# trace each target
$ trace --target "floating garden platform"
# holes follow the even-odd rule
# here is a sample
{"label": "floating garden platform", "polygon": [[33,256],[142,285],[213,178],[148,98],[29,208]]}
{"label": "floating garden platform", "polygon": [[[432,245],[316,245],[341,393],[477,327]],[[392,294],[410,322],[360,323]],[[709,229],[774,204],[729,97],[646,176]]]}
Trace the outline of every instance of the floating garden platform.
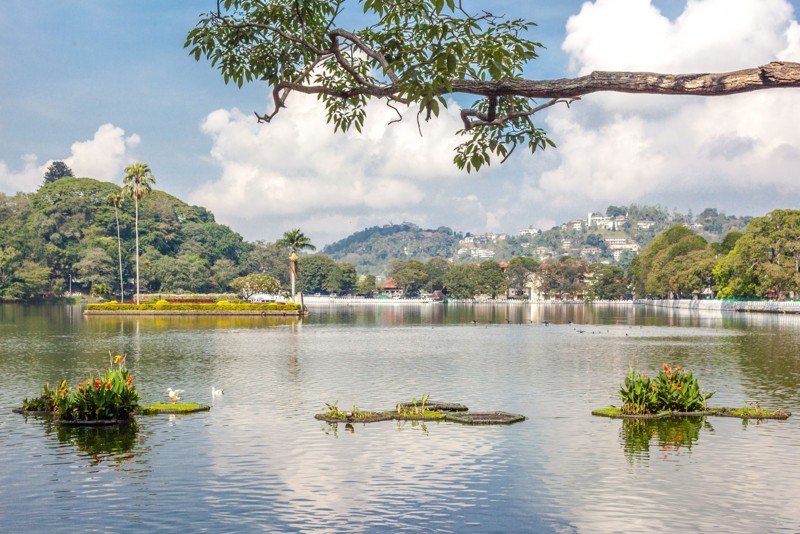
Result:
{"label": "floating garden platform", "polygon": [[734,417],[744,419],[769,419],[784,420],[791,416],[791,412],[788,412],[781,409],[773,410],[766,410],[758,408],[730,408],[724,407],[707,409],[703,411],[691,412],[666,411],[653,414],[624,414],[620,408],[614,406],[592,411],[592,415],[606,417],[616,419],[641,419],[639,420],[710,416],[727,417]]}
{"label": "floating garden platform", "polygon": [[527,418],[523,415],[510,413],[501,411],[479,412],[470,412],[454,412],[445,414],[445,420],[469,425],[507,425],[523,421]]}
{"label": "floating garden platform", "polygon": [[525,420],[526,416],[499,411],[481,412],[469,412],[468,408],[462,404],[427,400],[427,396],[423,396],[423,401],[399,402],[394,410],[378,411],[359,411],[355,406],[349,411],[343,411],[339,409],[337,403],[326,403],[328,411],[324,413],[316,414],[315,419],[332,423],[364,423],[391,420],[406,421],[443,422],[453,422],[472,425],[484,425],[501,424],[506,425]]}
{"label": "floating garden platform", "polygon": [[184,414],[208,411],[210,410],[210,406],[201,404],[189,403],[178,403],[174,404],[168,403],[155,403],[155,404],[138,407],[137,412],[146,415],[169,414]]}
{"label": "floating garden platform", "polygon": [[345,412],[344,415],[340,414],[331,414],[327,413],[323,414],[315,414],[315,419],[331,423],[365,423],[392,420],[394,417],[392,413],[382,412],[360,411],[355,413]]}

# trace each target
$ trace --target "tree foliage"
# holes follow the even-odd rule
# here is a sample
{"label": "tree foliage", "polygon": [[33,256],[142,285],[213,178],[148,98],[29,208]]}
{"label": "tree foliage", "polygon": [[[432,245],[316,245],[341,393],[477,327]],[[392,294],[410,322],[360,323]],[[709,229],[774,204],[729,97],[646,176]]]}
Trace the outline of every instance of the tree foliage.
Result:
{"label": "tree foliage", "polygon": [[237,292],[241,293],[243,299],[247,299],[254,294],[259,293],[276,293],[280,288],[280,282],[272,276],[259,273],[252,273],[243,277],[239,277],[233,280],[230,284]]}
{"label": "tree foliage", "polygon": [[[196,27],[188,33],[185,46],[195,59],[207,58],[227,82],[238,85],[264,79],[273,89],[273,109],[257,118],[268,123],[285,107],[291,92],[314,94],[324,102],[328,121],[336,130],[363,129],[369,99],[382,99],[391,107],[415,106],[424,120],[434,119],[447,104],[447,95],[459,93],[479,98],[460,112],[464,127],[459,133],[467,139],[457,148],[454,161],[459,168],[478,170],[496,157],[505,160],[520,144],[533,152],[555,145],[531,119],[535,113],[561,102],[568,104],[597,90],[637,93],[723,95],[774,87],[800,87],[800,64],[780,62],[732,73],[667,75],[652,73],[597,72],[575,79],[539,81],[521,79],[524,66],[537,57],[541,44],[528,38],[535,23],[522,19],[510,19],[481,9],[470,10],[465,1],[447,0],[218,0],[216,10],[201,15]],[[345,18],[365,20],[365,27],[350,31],[339,24]]]}
{"label": "tree foliage", "polygon": [[633,261],[629,269],[629,275],[633,283],[636,296],[654,298],[690,298],[693,290],[701,291],[715,283],[712,273],[717,257],[704,238],[698,235],[684,225],[676,225],[654,239]]}
{"label": "tree foliage", "polygon": [[627,282],[624,271],[621,267],[599,263],[594,263],[589,266],[589,271],[592,276],[592,282],[587,289],[587,300],[619,300],[624,298],[628,291]]}
{"label": "tree foliage", "polygon": [[[129,282],[134,272],[134,202],[125,202],[116,207],[107,199],[121,193],[120,186],[87,178],[65,177],[41,187],[35,194],[0,195],[0,298],[32,298],[42,296],[58,296],[71,285],[75,292],[89,292],[92,284],[103,283],[119,291],[119,283],[111,283],[118,277],[121,257],[122,284],[132,293]],[[213,216],[205,209],[188,205],[165,193],[154,190],[139,205],[140,217],[139,226],[142,249],[142,289],[152,291],[223,291],[230,281],[248,270],[247,258],[250,248],[240,235],[215,222]],[[117,216],[119,221],[119,241],[117,237]]]}
{"label": "tree foliage", "polygon": [[302,255],[298,260],[299,268],[299,287],[305,293],[348,293],[355,289],[358,280],[355,268],[351,265],[346,263],[337,263],[329,256],[324,254]]}
{"label": "tree foliage", "polygon": [[800,210],[774,210],[765,216],[753,219],[735,243],[733,250],[718,264],[714,271],[718,284],[720,296],[729,297],[768,296],[772,294],[784,296],[791,292],[800,292]]}
{"label": "tree foliage", "polygon": [[63,161],[53,161],[48,167],[43,178],[43,185],[46,185],[64,177],[74,177],[74,174],[71,168],[66,165]]}
{"label": "tree foliage", "polygon": [[315,251],[316,247],[311,243],[310,239],[303,232],[298,229],[292,229],[285,232],[281,239],[277,240],[277,245],[289,248],[294,254],[298,251],[307,250]]}

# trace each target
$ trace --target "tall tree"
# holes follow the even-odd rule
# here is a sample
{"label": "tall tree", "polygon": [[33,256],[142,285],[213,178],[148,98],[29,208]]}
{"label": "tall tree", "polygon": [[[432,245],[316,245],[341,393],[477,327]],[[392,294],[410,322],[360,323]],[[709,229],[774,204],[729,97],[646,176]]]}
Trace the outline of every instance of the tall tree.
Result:
{"label": "tall tree", "polygon": [[739,297],[768,296],[774,292],[781,296],[800,292],[800,210],[775,210],[764,216],[752,219],[730,253],[716,266],[714,272],[722,297]]}
{"label": "tall tree", "polygon": [[[704,238],[683,225],[675,225],[662,233],[647,245],[631,264],[628,273],[637,297],[660,298],[687,297],[694,289],[701,290],[709,285],[713,266],[714,253]],[[701,272],[689,276],[690,267],[695,264],[702,267]]]}
{"label": "tall tree", "polygon": [[306,249],[309,250],[316,250],[316,247],[311,243],[310,239],[306,236],[298,229],[292,229],[285,232],[281,239],[275,242],[281,246],[287,247],[291,250],[290,261],[290,272],[292,299],[294,302],[296,290],[297,266],[297,251]]}
{"label": "tall tree", "polygon": [[54,182],[59,179],[67,176],[74,177],[74,174],[71,168],[66,165],[63,161],[53,161],[48,167],[44,177],[43,185]]}
{"label": "tall tree", "polygon": [[125,176],[123,179],[124,186],[123,190],[126,196],[133,198],[135,205],[135,225],[136,247],[136,304],[139,304],[140,283],[139,272],[139,232],[138,228],[139,212],[139,201],[143,199],[152,189],[152,185],[155,184],[156,180],[147,164],[139,163],[135,163],[125,168]]}
{"label": "tall tree", "polygon": [[122,263],[121,240],[119,217],[119,209],[123,203],[124,197],[122,193],[112,193],[108,195],[107,202],[114,207],[118,244],[119,275],[120,283],[120,302],[124,304],[124,288]]}
{"label": "tall tree", "polygon": [[388,275],[403,291],[404,296],[417,296],[428,280],[428,274],[424,264],[416,260],[393,260],[388,267]]}
{"label": "tall tree", "polygon": [[506,273],[508,288],[514,290],[517,295],[524,295],[531,282],[531,275],[537,270],[539,263],[532,258],[526,257],[515,257],[510,260]]}
{"label": "tall tree", "polygon": [[[601,91],[682,95],[725,95],[776,87],[800,87],[800,63],[774,62],[760,67],[721,74],[665,74],[638,72],[596,72],[574,79],[536,81],[520,79],[526,63],[537,58],[541,44],[524,37],[535,23],[522,19],[510,20],[486,11],[468,12],[459,0],[306,0],[298,3],[281,0],[218,0],[214,11],[202,15],[196,27],[188,33],[185,46],[198,61],[203,56],[219,69],[225,81],[241,85],[247,81],[264,80],[273,87],[273,111],[258,118],[268,123],[281,111],[292,91],[321,97],[335,130],[362,129],[369,99],[384,99],[390,107],[416,105],[426,120],[436,117],[447,104],[446,95],[459,93],[480,98],[470,107],[460,111],[464,127],[459,133],[468,139],[457,148],[454,161],[459,168],[478,169],[495,156],[505,161],[519,144],[534,151],[555,145],[532,120],[534,113],[560,103],[570,104],[588,94]],[[365,12],[369,26],[351,31],[341,29],[338,19],[352,17],[351,10]]]}

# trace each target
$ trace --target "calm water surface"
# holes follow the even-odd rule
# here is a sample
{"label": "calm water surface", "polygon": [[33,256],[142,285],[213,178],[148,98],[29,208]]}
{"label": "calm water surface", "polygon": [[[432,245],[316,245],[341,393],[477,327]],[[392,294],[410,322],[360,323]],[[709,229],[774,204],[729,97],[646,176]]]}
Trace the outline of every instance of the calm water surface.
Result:
{"label": "calm water surface", "polygon": [[[584,532],[800,532],[800,317],[769,315],[723,315],[618,305],[453,305],[318,307],[305,321],[252,318],[85,318],[79,306],[0,305],[0,529],[6,532],[101,530],[267,531]],[[186,389],[184,400],[211,404],[211,386],[226,389],[209,412],[184,416],[140,416],[134,426],[123,430],[72,430],[10,412],[23,398],[37,395],[43,383],[66,377],[72,384],[107,364],[109,352],[126,354],[144,403],[164,401],[166,387]],[[740,407],[746,399],[798,413],[787,421],[744,422],[730,417],[654,423],[612,420],[590,416],[590,410],[616,403],[615,393],[630,364],[655,372],[665,362],[693,369],[705,389],[717,391],[710,404]],[[340,407],[384,409],[427,393],[435,400],[466,403],[472,410],[503,410],[527,415],[529,420],[510,426],[471,427],[450,423],[374,423],[347,428],[314,420],[327,402],[338,401]]]}

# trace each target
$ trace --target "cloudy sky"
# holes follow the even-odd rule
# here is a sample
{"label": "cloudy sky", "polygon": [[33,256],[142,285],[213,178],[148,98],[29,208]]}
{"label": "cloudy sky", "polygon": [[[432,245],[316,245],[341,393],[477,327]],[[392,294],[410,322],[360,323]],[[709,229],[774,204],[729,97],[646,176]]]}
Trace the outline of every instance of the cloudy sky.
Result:
{"label": "cloudy sky", "polygon": [[[257,125],[253,113],[267,109],[269,90],[265,85],[226,86],[216,70],[189,57],[183,47],[186,34],[215,1],[111,0],[5,0],[0,18],[0,192],[35,191],[49,162],[62,159],[79,175],[120,183],[124,166],[136,160],[149,163],[157,179],[157,188],[212,210],[218,219],[251,240],[274,240],[288,228],[299,227],[321,246],[368,226],[409,221],[424,227],[449,226],[460,231],[515,232],[531,225],[543,228],[614,205],[657,204],[683,212],[713,207],[734,215],[761,215],[774,208],[797,208],[800,201],[800,90],[776,90],[719,98],[593,94],[569,108],[553,108],[538,119],[559,147],[534,156],[519,150],[508,163],[467,175],[451,164],[459,123],[456,103],[436,122],[424,125],[421,138],[412,119],[390,126],[384,107],[376,106],[362,134],[333,135],[316,100],[296,95],[271,125]],[[525,73],[532,79],[570,77],[596,70],[643,70],[661,72],[717,72],[757,66],[776,59],[800,61],[799,0],[524,0],[475,0],[472,5],[539,23],[532,37],[547,47]]]}

